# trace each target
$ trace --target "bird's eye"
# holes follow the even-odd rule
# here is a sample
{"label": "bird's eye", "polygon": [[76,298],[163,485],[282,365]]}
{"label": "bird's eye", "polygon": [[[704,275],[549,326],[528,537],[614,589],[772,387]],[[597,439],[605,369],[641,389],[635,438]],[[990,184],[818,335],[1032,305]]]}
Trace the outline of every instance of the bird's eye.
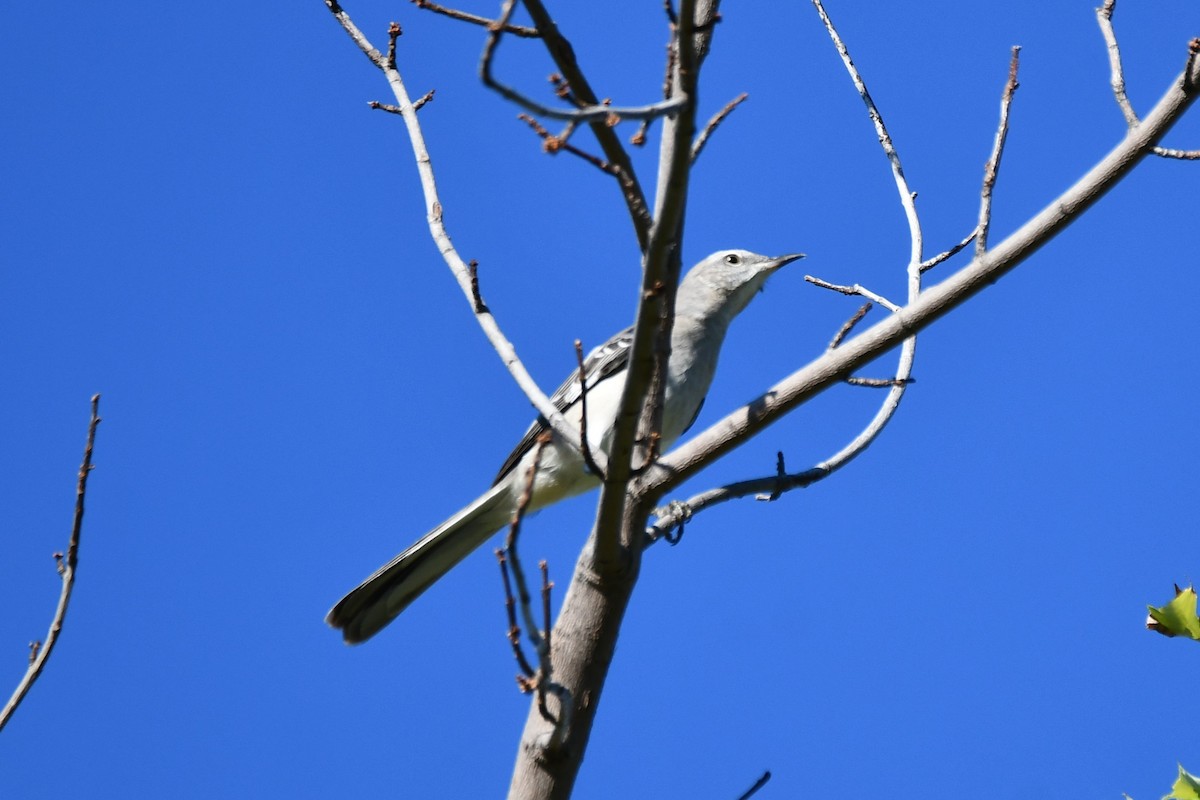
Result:
{"label": "bird's eye", "polygon": [[737,265],[741,263],[740,255],[734,254],[727,254],[724,259],[725,263],[732,265]]}

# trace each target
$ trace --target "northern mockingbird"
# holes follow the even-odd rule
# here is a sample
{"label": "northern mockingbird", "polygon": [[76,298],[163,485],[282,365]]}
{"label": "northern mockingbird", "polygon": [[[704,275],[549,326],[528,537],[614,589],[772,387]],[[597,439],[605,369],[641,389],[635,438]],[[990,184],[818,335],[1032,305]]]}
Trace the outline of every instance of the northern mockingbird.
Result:
{"label": "northern mockingbird", "polygon": [[[540,419],[533,423],[505,462],[491,488],[391,560],[338,602],[325,618],[329,625],[342,630],[345,642],[355,644],[369,639],[401,613],[411,602],[493,534],[510,523],[527,479],[536,439],[548,426]],[[661,446],[664,451],[693,423],[713,379],[721,346],[729,325],[777,269],[804,256],[796,253],[771,258],[742,250],[713,253],[690,270],[678,287],[661,425]],[[585,362],[588,445],[592,450],[607,453],[624,386],[633,330],[628,328],[591,352]],[[592,488],[600,481],[587,469],[581,454],[555,436],[542,450],[527,511],[533,511]],[[578,430],[581,415],[581,386],[575,373],[550,398]]]}

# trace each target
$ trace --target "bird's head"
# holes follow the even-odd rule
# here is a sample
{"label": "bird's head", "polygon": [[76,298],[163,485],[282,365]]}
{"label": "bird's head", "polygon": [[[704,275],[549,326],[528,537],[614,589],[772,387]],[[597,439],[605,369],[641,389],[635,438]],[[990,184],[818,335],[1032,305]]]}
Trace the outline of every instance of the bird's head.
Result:
{"label": "bird's head", "polygon": [[741,312],[774,272],[786,264],[804,258],[804,254],[789,254],[778,256],[766,256],[743,250],[725,250],[712,254],[693,267],[681,281],[676,300],[676,313],[692,313],[698,310],[719,314],[728,321]]}

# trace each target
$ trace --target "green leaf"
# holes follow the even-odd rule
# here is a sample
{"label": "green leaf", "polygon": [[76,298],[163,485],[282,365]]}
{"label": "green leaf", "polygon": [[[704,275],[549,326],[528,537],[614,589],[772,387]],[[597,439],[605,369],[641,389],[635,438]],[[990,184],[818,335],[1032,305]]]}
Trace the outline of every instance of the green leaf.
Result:
{"label": "green leaf", "polygon": [[1200,620],[1197,616],[1197,592],[1191,585],[1184,590],[1176,586],[1176,597],[1163,607],[1148,606],[1149,616],[1146,623],[1147,628],[1170,637],[1182,635],[1195,640],[1200,640]]}
{"label": "green leaf", "polygon": [[[1171,793],[1163,797],[1162,800],[1200,800],[1200,779],[1186,772],[1183,767],[1179,764],[1179,775],[1172,788]],[[1193,611],[1195,606],[1195,592],[1192,590],[1193,602]]]}

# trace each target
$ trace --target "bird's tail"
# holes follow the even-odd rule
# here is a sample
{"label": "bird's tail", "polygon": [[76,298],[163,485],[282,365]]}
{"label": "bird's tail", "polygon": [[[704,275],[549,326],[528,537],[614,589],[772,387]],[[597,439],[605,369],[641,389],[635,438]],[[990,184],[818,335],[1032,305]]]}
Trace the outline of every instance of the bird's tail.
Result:
{"label": "bird's tail", "polygon": [[511,492],[505,480],[497,485],[395,557],[348,594],[331,609],[326,618],[327,624],[342,630],[345,643],[356,644],[367,640],[384,628],[416,598],[494,533],[509,523],[512,511]]}

